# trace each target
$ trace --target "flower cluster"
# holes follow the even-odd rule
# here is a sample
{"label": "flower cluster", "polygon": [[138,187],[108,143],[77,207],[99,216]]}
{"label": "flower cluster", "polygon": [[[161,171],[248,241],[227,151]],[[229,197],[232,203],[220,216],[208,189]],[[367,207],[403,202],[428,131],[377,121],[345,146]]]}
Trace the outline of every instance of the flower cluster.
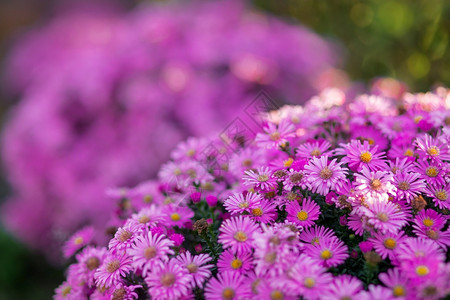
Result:
{"label": "flower cluster", "polygon": [[219,138],[189,140],[189,152],[199,155],[182,155],[187,143],[181,143],[172,153],[173,160],[161,167],[158,181],[145,182],[134,188],[111,191],[109,195],[121,205],[110,224],[117,228],[107,247],[81,246],[75,262],[67,271],[67,280],[56,291],[56,299],[75,299],[83,296],[92,299],[187,299],[201,298],[210,299],[373,299],[439,299],[449,294],[450,265],[448,259],[450,240],[449,224],[450,194],[450,92],[441,87],[431,94],[407,94],[399,101],[369,94],[346,100],[337,90],[327,91],[312,99],[304,106],[287,106],[267,114],[265,121],[253,142],[244,149],[239,139],[223,141]]}
{"label": "flower cluster", "polygon": [[104,190],[111,186],[134,185],[154,175],[177,143],[189,136],[203,136],[221,128],[262,88],[282,101],[306,99],[316,93],[322,79],[330,74],[336,61],[331,45],[305,28],[288,24],[262,13],[246,9],[242,1],[219,1],[212,3],[195,1],[190,4],[142,4],[134,10],[123,13],[108,7],[83,7],[62,12],[44,27],[32,31],[17,43],[8,62],[7,85],[22,97],[5,126],[1,143],[3,160],[14,194],[3,209],[2,219],[8,228],[29,244],[48,252],[57,246],[48,247],[50,242],[64,240],[80,225],[90,223],[98,228],[115,207],[104,198]]}

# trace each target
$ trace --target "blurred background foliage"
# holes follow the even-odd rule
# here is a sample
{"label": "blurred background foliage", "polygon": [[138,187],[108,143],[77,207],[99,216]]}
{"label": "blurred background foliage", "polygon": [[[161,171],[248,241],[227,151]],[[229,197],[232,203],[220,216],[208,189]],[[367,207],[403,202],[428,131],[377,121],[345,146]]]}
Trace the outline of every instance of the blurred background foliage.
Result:
{"label": "blurred background foliage", "polygon": [[[340,45],[343,55],[344,68],[352,80],[368,83],[373,77],[386,76],[393,77],[405,82],[411,91],[426,91],[436,84],[450,85],[450,59],[449,48],[450,14],[450,0],[369,0],[365,1],[347,0],[285,0],[281,1],[265,0],[253,0],[253,5],[259,9],[279,16],[290,21],[297,21],[304,24],[323,36],[331,39]],[[54,289],[63,281],[62,269],[47,264],[42,256],[31,251],[10,236],[0,226],[0,299],[50,299]],[[41,0],[2,0],[0,4],[0,62],[5,55],[15,37],[31,26],[44,22],[51,14],[53,7],[59,1]],[[0,102],[0,120],[4,119],[4,113],[12,101],[1,93]],[[6,184],[0,179],[0,202],[8,193]],[[123,7],[129,8],[141,1],[118,1]]]}

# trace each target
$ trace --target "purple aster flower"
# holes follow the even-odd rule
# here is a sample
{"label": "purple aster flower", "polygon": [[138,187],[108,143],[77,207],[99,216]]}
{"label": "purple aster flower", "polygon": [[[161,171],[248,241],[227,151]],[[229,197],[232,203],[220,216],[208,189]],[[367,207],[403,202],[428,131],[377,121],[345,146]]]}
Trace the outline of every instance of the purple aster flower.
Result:
{"label": "purple aster flower", "polygon": [[256,172],[252,170],[246,171],[244,176],[243,177],[244,185],[255,187],[264,191],[267,191],[273,188],[277,185],[276,179],[272,177],[272,171],[267,167],[258,167],[256,171]]}
{"label": "purple aster flower", "polygon": [[379,147],[377,148],[382,150],[387,148],[388,142],[388,141],[384,135],[377,129],[371,126],[355,126],[355,128],[352,128],[351,135],[351,139],[354,139],[362,141],[360,142],[366,141],[368,142],[370,146],[377,146]]}
{"label": "purple aster flower", "polygon": [[374,245],[371,241],[367,240],[369,241],[364,241],[359,243],[359,248],[360,248],[362,253],[366,253],[371,251],[373,249]]}
{"label": "purple aster flower", "polygon": [[448,230],[441,231],[439,230],[431,229],[417,228],[417,227],[412,231],[420,238],[430,239],[431,240],[444,249],[448,249],[449,246],[450,248],[450,231]]}
{"label": "purple aster flower", "polygon": [[283,183],[284,185],[284,189],[288,191],[291,191],[295,186],[299,186],[303,188],[304,189],[306,189],[307,177],[306,179],[305,173],[304,171],[300,171],[292,169],[290,169],[287,174],[286,178]]}
{"label": "purple aster flower", "polygon": [[428,185],[425,189],[426,194],[430,197],[431,197],[435,205],[441,209],[450,209],[450,185],[439,186],[437,185]]}
{"label": "purple aster flower", "polygon": [[179,261],[180,264],[186,268],[192,279],[190,281],[192,289],[193,288],[197,287],[201,288],[206,279],[208,279],[211,275],[210,269],[214,266],[211,264],[207,264],[211,261],[211,257],[207,254],[201,254],[194,256],[188,251],[184,253],[180,253],[175,259]]}
{"label": "purple aster flower", "polygon": [[392,176],[390,173],[383,171],[371,171],[365,166],[363,166],[361,172],[354,174],[355,178],[355,190],[358,192],[363,194],[365,198],[368,202],[372,202],[378,200],[388,201],[389,194],[394,194],[396,189],[392,184]]}
{"label": "purple aster flower", "polygon": [[326,289],[323,295],[321,295],[321,299],[327,300],[342,299],[358,299],[359,293],[363,288],[362,282],[358,279],[349,275],[341,275],[334,278],[330,285]]}
{"label": "purple aster flower", "polygon": [[388,256],[391,260],[395,260],[396,256],[395,250],[405,241],[406,237],[402,232],[396,233],[387,232],[383,234],[379,233],[373,233],[373,237],[368,240],[372,242],[377,253],[385,260]]}
{"label": "purple aster flower", "polygon": [[159,205],[156,205],[152,204],[152,205],[142,208],[138,213],[132,214],[131,218],[134,222],[136,224],[140,225],[141,229],[149,228],[147,227],[149,226],[156,226],[156,224],[160,223],[165,220],[166,216]]}
{"label": "purple aster flower", "polygon": [[180,262],[175,259],[170,260],[165,262],[152,268],[145,278],[145,281],[149,288],[149,293],[153,299],[158,300],[173,299],[177,299],[187,294],[190,289],[190,276],[188,276],[188,270],[181,265]]}
{"label": "purple aster flower", "polygon": [[79,268],[77,270],[77,275],[78,279],[83,281],[90,287],[94,286],[95,282],[95,272],[100,265],[102,265],[105,258],[107,254],[106,248],[87,247],[81,251],[76,257],[78,264]]}
{"label": "purple aster flower", "polygon": [[255,221],[261,223],[266,224],[274,222],[277,217],[276,206],[274,203],[272,203],[265,199],[262,199],[259,205],[255,206],[256,207],[252,209],[250,213],[250,217]]}
{"label": "purple aster flower", "polygon": [[241,253],[236,253],[229,249],[221,253],[217,265],[220,272],[237,272],[243,275],[247,273],[253,266],[253,260],[252,256],[253,256],[251,252]]}
{"label": "purple aster flower", "polygon": [[173,255],[174,251],[170,248],[174,246],[174,243],[161,234],[154,234],[151,232],[147,232],[147,233],[140,235],[135,238],[134,244],[131,249],[128,250],[129,255],[131,256],[133,260],[132,264],[134,268],[141,270],[144,276],[153,268],[160,264],[169,260],[169,255]]}
{"label": "purple aster flower", "polygon": [[302,205],[301,205],[296,201],[291,202],[287,205],[286,210],[287,214],[287,220],[292,222],[303,227],[309,227],[314,225],[314,221],[318,220],[320,213],[320,208],[311,198],[307,198],[303,200]]}
{"label": "purple aster flower", "polygon": [[387,270],[387,273],[381,273],[379,276],[380,281],[387,287],[391,289],[393,297],[405,297],[412,296],[411,286],[407,277],[397,268]]}
{"label": "purple aster flower", "polygon": [[446,221],[445,217],[434,210],[432,209],[425,209],[420,211],[419,211],[414,220],[414,222],[413,227],[418,230],[441,230],[444,226],[446,222]]}
{"label": "purple aster flower", "polygon": [[417,151],[422,159],[430,159],[433,161],[439,161],[450,160],[449,145],[442,142],[438,137],[434,138],[427,134],[426,133],[423,137],[416,137],[415,144],[417,148]]}
{"label": "purple aster flower", "polygon": [[296,155],[297,158],[306,158],[311,159],[309,158],[315,157],[319,158],[322,156],[330,156],[330,151],[327,150],[331,147],[331,145],[328,141],[324,140],[322,141],[315,141],[309,142],[302,144],[297,148]]}
{"label": "purple aster flower", "polygon": [[102,287],[109,287],[113,286],[119,282],[121,277],[125,277],[132,269],[132,258],[126,254],[121,255],[117,255],[109,253],[104,260],[102,265],[99,267],[95,273],[95,277],[97,286]]}
{"label": "purple aster flower", "polygon": [[425,189],[425,185],[424,181],[420,178],[420,174],[416,173],[397,172],[393,178],[393,184],[396,186],[397,190],[396,192],[397,198],[401,200],[405,198],[408,203],[412,202],[410,201]]}
{"label": "purple aster flower", "polygon": [[385,169],[384,152],[378,152],[378,146],[371,147],[366,140],[363,144],[358,140],[351,140],[351,142],[347,144],[341,144],[342,149],[337,149],[335,154],[341,155],[345,155],[340,162],[344,163],[348,163],[350,169],[356,171],[361,171],[362,167],[365,166],[372,171],[381,170]]}
{"label": "purple aster flower", "polygon": [[287,120],[284,120],[277,125],[273,123],[269,122],[264,127],[264,133],[258,133],[256,136],[255,141],[260,147],[269,149],[273,148],[275,149],[281,146],[285,145],[289,138],[295,136],[294,132],[295,128],[291,122]]}
{"label": "purple aster flower", "polygon": [[445,261],[445,255],[441,248],[435,243],[429,239],[419,238],[410,238],[405,239],[404,243],[397,248],[396,253],[400,261],[412,261],[422,257],[426,257],[431,256],[441,261]]}
{"label": "purple aster flower", "polygon": [[359,294],[359,298],[357,299],[368,300],[381,300],[379,299],[388,300],[392,300],[396,299],[392,296],[391,290],[382,286],[370,284],[368,288],[368,291],[363,291]]}
{"label": "purple aster flower", "polygon": [[407,173],[415,171],[414,170],[414,166],[411,160],[407,158],[395,158],[395,160],[389,160],[388,163],[388,168],[394,175],[398,172],[403,172]]}
{"label": "purple aster flower", "polygon": [[120,282],[110,291],[111,295],[111,299],[132,300],[138,299],[138,295],[136,291],[134,290],[138,289],[143,287],[140,285],[125,285],[124,283]]}
{"label": "purple aster flower", "polygon": [[414,171],[420,174],[422,179],[426,181],[428,184],[435,185],[443,185],[445,184],[445,180],[444,178],[445,172],[442,167],[442,163],[439,163],[435,161],[419,160],[416,164]]}
{"label": "purple aster flower", "polygon": [[208,300],[225,300],[223,299],[232,300],[245,299],[250,297],[251,293],[250,288],[246,285],[244,281],[245,277],[236,272],[224,272],[222,273],[218,273],[217,278],[213,278],[206,284],[205,291],[205,299]]}
{"label": "purple aster flower", "polygon": [[227,220],[223,222],[219,230],[220,232],[218,241],[223,244],[224,248],[230,247],[234,252],[242,253],[248,251],[252,248],[253,234],[254,232],[258,231],[259,228],[257,224],[249,218],[239,216]]}
{"label": "purple aster flower", "polygon": [[141,231],[141,226],[133,222],[127,222],[124,226],[119,228],[115,233],[114,238],[109,241],[108,248],[111,252],[116,253],[123,253],[128,249],[134,244],[134,240]]}
{"label": "purple aster flower", "polygon": [[260,205],[262,198],[259,194],[255,193],[235,193],[224,201],[224,206],[230,213],[234,214],[251,213],[253,209]]}
{"label": "purple aster flower", "polygon": [[184,227],[184,223],[191,221],[191,219],[194,215],[194,213],[191,209],[187,207],[179,206],[172,204],[168,205],[166,205],[162,211],[166,214],[165,225],[172,226],[177,226],[181,228]]}
{"label": "purple aster flower", "polygon": [[74,300],[83,298],[83,289],[75,282],[64,281],[59,287],[55,289],[55,293],[54,298],[56,300]]}
{"label": "purple aster flower", "polygon": [[338,265],[342,263],[349,257],[348,253],[348,249],[346,245],[341,241],[335,237],[327,239],[323,239],[322,243],[308,244],[305,245],[305,254],[321,262],[324,267],[333,267]]}
{"label": "purple aster flower", "polygon": [[64,244],[63,249],[64,257],[68,258],[74,254],[80,249],[90,243],[94,235],[94,228],[90,226],[82,229],[73,234],[69,240]]}
{"label": "purple aster flower", "polygon": [[389,202],[376,201],[368,204],[368,207],[361,207],[362,212],[368,217],[368,223],[378,230],[383,233],[389,232],[393,233],[397,233],[407,222],[407,218],[405,212],[400,209],[395,203]]}
{"label": "purple aster flower", "polygon": [[404,144],[400,145],[393,144],[388,152],[388,157],[392,159],[404,159],[410,162],[414,162],[415,160],[419,155],[416,151],[414,146],[409,143],[408,144]]}
{"label": "purple aster flower", "polygon": [[300,233],[299,238],[302,241],[306,243],[315,244],[319,244],[325,240],[328,239],[335,237],[334,232],[329,228],[322,226],[315,225],[315,226],[308,228],[306,228]]}
{"label": "purple aster flower", "polygon": [[240,152],[233,154],[229,161],[229,170],[235,177],[240,178],[244,172],[259,167],[263,166],[266,162],[265,155],[265,151],[261,149],[246,148]]}
{"label": "purple aster flower", "polygon": [[343,184],[346,178],[347,170],[341,167],[342,163],[338,163],[336,159],[334,159],[330,162],[328,159],[328,156],[323,156],[319,158],[313,157],[305,167],[305,174],[309,183],[309,185],[314,193],[318,193],[325,196],[330,190],[334,190]]}

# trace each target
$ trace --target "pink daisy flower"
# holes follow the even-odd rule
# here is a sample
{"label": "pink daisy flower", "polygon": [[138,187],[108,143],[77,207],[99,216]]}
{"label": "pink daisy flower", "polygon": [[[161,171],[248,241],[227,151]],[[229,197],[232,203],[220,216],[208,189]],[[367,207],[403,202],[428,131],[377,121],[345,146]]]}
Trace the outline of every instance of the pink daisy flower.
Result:
{"label": "pink daisy flower", "polygon": [[371,202],[378,200],[388,201],[389,194],[394,194],[396,189],[391,183],[392,179],[392,175],[384,171],[371,171],[365,166],[363,166],[361,172],[354,174],[355,178],[355,190],[360,193],[364,195],[365,199]]}
{"label": "pink daisy flower", "polygon": [[202,151],[207,145],[209,142],[209,140],[204,138],[199,138],[189,137],[186,141],[180,142],[176,147],[171,153],[171,158],[175,160],[175,161],[186,160],[198,159]]}
{"label": "pink daisy flower", "polygon": [[325,196],[330,190],[334,190],[338,187],[342,185],[346,179],[347,170],[341,167],[341,163],[337,163],[337,159],[333,159],[330,163],[327,156],[323,156],[319,158],[313,157],[305,167],[305,174],[309,183],[309,185],[314,193],[318,193]]}
{"label": "pink daisy flower", "polygon": [[55,289],[55,293],[54,298],[56,300],[73,300],[82,299],[83,297],[83,289],[76,282],[64,281],[59,287]]}
{"label": "pink daisy flower", "polygon": [[363,165],[373,171],[380,170],[384,169],[386,165],[383,159],[384,157],[384,152],[378,152],[378,146],[370,147],[369,143],[365,140],[363,144],[357,140],[353,140],[347,144],[341,144],[342,149],[337,149],[335,154],[342,155],[346,155],[342,158],[341,162],[348,163],[351,170],[361,171]]}
{"label": "pink daisy flower", "polygon": [[278,125],[270,122],[264,126],[264,133],[259,133],[256,135],[255,142],[261,147],[270,149],[271,148],[277,148],[281,146],[285,145],[289,138],[295,136],[295,127],[291,122],[284,118]]}
{"label": "pink daisy flower", "polygon": [[227,220],[223,222],[219,230],[220,232],[218,241],[226,248],[230,247],[232,251],[236,252],[241,253],[248,251],[252,248],[253,237],[253,233],[259,230],[259,228],[257,224],[249,218],[239,216]]}
{"label": "pink daisy flower", "polygon": [[388,141],[379,130],[371,126],[356,126],[356,128],[352,128],[351,135],[351,139],[360,140],[361,142],[366,141],[368,142],[370,146],[378,146],[379,149],[386,149],[388,145]]}
{"label": "pink daisy flower", "polygon": [[386,232],[385,234],[377,233],[373,233],[373,237],[368,240],[372,242],[377,253],[384,259],[388,257],[393,261],[396,257],[395,250],[405,241],[406,237],[403,233],[396,233]]}
{"label": "pink daisy flower", "polygon": [[305,189],[306,187],[307,180],[304,171],[299,171],[292,169],[290,169],[287,174],[287,176],[283,183],[284,185],[284,189],[288,191],[291,191],[295,186],[299,186]]}
{"label": "pink daisy flower", "polygon": [[64,257],[68,258],[74,254],[80,249],[90,243],[94,235],[94,228],[90,226],[89,227],[85,227],[74,234],[71,237],[63,246],[63,251]]}
{"label": "pink daisy flower", "polygon": [[392,295],[391,290],[382,286],[370,284],[368,288],[368,291],[363,291],[359,294],[359,298],[357,299],[366,300],[395,300],[395,299]]}
{"label": "pink daisy flower", "polygon": [[[134,291],[137,289],[143,287],[140,285],[128,285],[128,286],[121,282],[120,282],[109,292],[111,295],[111,299],[131,300],[138,299],[138,294]],[[91,299],[94,300],[96,299]]]}
{"label": "pink daisy flower", "polygon": [[348,253],[348,249],[346,245],[341,241],[334,237],[332,238],[323,240],[322,243],[314,244],[305,244],[305,254],[321,262],[324,267],[333,267],[338,265],[342,263],[349,257]]}
{"label": "pink daisy flower", "polygon": [[357,299],[360,292],[363,288],[363,286],[360,280],[356,278],[349,275],[340,275],[342,276],[335,277],[331,283],[326,289],[320,299],[328,300],[343,299]]}
{"label": "pink daisy flower", "polygon": [[297,158],[308,158],[316,157],[318,158],[325,155],[329,157],[330,151],[326,151],[331,147],[331,145],[328,141],[324,140],[321,141],[315,141],[309,142],[302,144],[297,148],[296,155]]}
{"label": "pink daisy flower", "polygon": [[429,256],[425,256],[423,257],[418,257],[414,259],[410,260],[401,261],[400,270],[405,273],[406,276],[411,280],[412,284],[417,284],[423,282],[427,280],[433,280],[438,277],[440,267],[442,263],[437,257]]}
{"label": "pink daisy flower", "polygon": [[141,226],[133,222],[127,222],[124,226],[119,228],[116,232],[114,236],[110,241],[108,245],[109,250],[114,253],[122,253],[132,246],[135,238],[141,231]]}
{"label": "pink daisy flower", "polygon": [[441,248],[431,240],[422,238],[407,238],[402,245],[401,245],[396,249],[396,253],[400,261],[412,261],[424,257],[431,256],[441,261],[445,261],[445,256]]}
{"label": "pink daisy flower", "polygon": [[218,273],[217,278],[213,278],[206,284],[205,291],[205,300],[230,300],[247,299],[251,296],[251,292],[249,286],[245,284],[245,277],[236,272],[225,272],[221,273]]}
{"label": "pink daisy flower", "polygon": [[405,159],[410,162],[415,160],[418,155],[419,155],[416,151],[415,147],[410,144],[412,143],[407,143],[409,144],[405,144],[399,145],[393,144],[388,152],[388,157],[391,159]]}
{"label": "pink daisy flower", "polygon": [[414,166],[411,160],[407,158],[395,158],[395,160],[390,160],[386,163],[388,163],[388,170],[390,170],[394,175],[398,172],[406,172],[404,173],[413,172],[414,170]]}
{"label": "pink daisy flower", "polygon": [[416,138],[415,142],[416,148],[417,146],[417,151],[422,159],[430,159],[433,161],[439,161],[450,160],[449,147],[448,143],[444,144],[441,140],[437,138],[432,138],[430,135],[426,134],[424,136]]}
{"label": "pink daisy flower", "polygon": [[122,255],[116,255],[109,253],[105,259],[104,258],[103,264],[99,267],[95,273],[95,277],[97,286],[102,287],[108,287],[113,286],[119,282],[121,277],[125,277],[128,273],[132,271],[132,258],[126,254]]}
{"label": "pink daisy flower", "polygon": [[387,287],[391,289],[392,297],[404,297],[407,299],[408,296],[413,296],[408,278],[403,274],[401,272],[399,268],[388,269],[387,273],[381,273],[379,276],[380,281]]}
{"label": "pink daisy flower", "polygon": [[129,255],[133,258],[132,264],[134,268],[141,270],[144,276],[153,268],[162,263],[169,260],[169,255],[173,255],[174,251],[170,248],[174,246],[174,243],[161,234],[153,234],[152,232],[148,232],[135,238],[134,244],[131,249],[128,250]]}
{"label": "pink daisy flower", "polygon": [[141,226],[141,229],[148,228],[148,226],[155,226],[159,223],[164,221],[167,216],[166,215],[162,210],[160,206],[152,204],[152,205],[142,208],[139,212],[132,215],[131,218],[134,222],[135,223]]}
{"label": "pink daisy flower", "polygon": [[290,202],[286,208],[287,216],[287,220],[292,222],[303,227],[309,227],[314,225],[314,221],[318,220],[320,213],[320,207],[310,198],[305,198],[301,206],[297,201]]}
{"label": "pink daisy flower", "polygon": [[355,231],[355,234],[362,236],[364,233],[366,229],[366,223],[368,218],[364,215],[361,215],[355,212],[349,215],[347,225],[351,230]]}
{"label": "pink daisy flower", "polygon": [[313,245],[315,244],[319,244],[325,240],[328,239],[335,237],[334,232],[329,228],[327,228],[323,226],[316,226],[318,225],[309,228],[306,228],[300,233],[299,238],[302,242],[309,243]]}
{"label": "pink daisy flower", "polygon": [[393,181],[394,186],[397,188],[396,194],[398,199],[406,199],[407,202],[410,203],[412,199],[424,190],[425,184],[421,178],[420,180],[420,174],[416,173],[397,172],[394,176]]}
{"label": "pink daisy flower", "polygon": [[445,183],[445,178],[444,180],[445,172],[440,163],[433,161],[419,160],[416,164],[414,171],[420,174],[422,179],[426,181],[428,184],[435,185],[444,185]]}
{"label": "pink daisy flower", "polygon": [[164,207],[163,212],[166,214],[165,223],[166,226],[177,226],[181,228],[184,227],[184,224],[191,221],[191,219],[194,215],[194,213],[191,209],[187,207],[179,206],[173,204],[169,204]]}
{"label": "pink daisy flower", "polygon": [[433,185],[428,185],[425,189],[425,193],[430,197],[431,197],[435,205],[441,209],[450,209],[450,200],[449,202],[450,194],[450,185],[439,186]]}
{"label": "pink daisy flower", "polygon": [[439,231],[441,230],[427,229],[415,228],[413,231],[418,237],[423,238],[429,239],[433,241],[438,245],[444,249],[447,249],[450,245],[450,232],[449,230]]}
{"label": "pink daisy flower", "polygon": [[277,280],[262,280],[258,286],[258,295],[257,299],[266,300],[275,300],[279,299],[286,300],[298,300],[298,292],[290,288],[287,283],[287,279],[278,277]]}
{"label": "pink daisy flower", "polygon": [[446,220],[443,215],[439,214],[439,213],[432,209],[423,209],[415,216],[413,227],[417,230],[424,230],[422,231],[431,230],[441,230],[444,226],[446,222]]}
{"label": "pink daisy flower", "polygon": [[190,284],[192,288],[198,287],[201,288],[205,280],[211,276],[211,272],[210,269],[214,266],[211,264],[207,264],[211,261],[211,257],[207,254],[201,254],[194,256],[188,251],[184,253],[179,254],[176,258],[182,266],[186,268],[191,277]]}
{"label": "pink daisy flower", "polygon": [[76,258],[78,262],[77,277],[80,281],[83,281],[90,287],[94,286],[95,282],[94,274],[97,269],[103,262],[107,254],[106,248],[86,247],[83,251],[77,254]]}
{"label": "pink daisy flower", "polygon": [[253,256],[251,252],[241,253],[235,253],[228,249],[221,254],[217,263],[217,266],[220,272],[226,272],[228,271],[233,272],[237,272],[244,275],[253,267],[252,263],[253,259]]}
{"label": "pink daisy flower", "polygon": [[232,214],[239,214],[246,213],[250,214],[253,209],[257,208],[260,204],[262,198],[259,194],[253,193],[249,193],[245,192],[244,194],[240,193],[235,193],[224,201],[224,207]]}
{"label": "pink daisy flower", "polygon": [[151,269],[145,280],[148,286],[151,297],[156,300],[177,299],[183,295],[187,295],[190,288],[190,276],[187,276],[188,272],[176,259],[172,259]]}
{"label": "pink daisy flower", "polygon": [[240,178],[244,172],[259,167],[263,166],[266,162],[264,156],[266,152],[261,149],[247,148],[238,153],[234,154],[230,159],[229,164],[229,170],[235,177]]}
{"label": "pink daisy flower", "polygon": [[367,207],[360,207],[361,211],[368,217],[368,223],[378,230],[382,233],[390,232],[395,233],[399,231],[403,226],[407,224],[407,216],[395,203],[389,202],[374,201],[373,203],[369,203]]}
{"label": "pink daisy flower", "polygon": [[260,189],[264,191],[268,191],[269,190],[277,185],[276,179],[272,177],[272,171],[267,167],[258,167],[256,172],[252,170],[246,171],[244,176],[243,177],[244,185],[251,186]]}
{"label": "pink daisy flower", "polygon": [[272,203],[265,199],[262,199],[259,205],[252,209],[250,213],[250,216],[254,221],[259,222],[265,224],[274,222],[278,216],[276,210],[276,204]]}

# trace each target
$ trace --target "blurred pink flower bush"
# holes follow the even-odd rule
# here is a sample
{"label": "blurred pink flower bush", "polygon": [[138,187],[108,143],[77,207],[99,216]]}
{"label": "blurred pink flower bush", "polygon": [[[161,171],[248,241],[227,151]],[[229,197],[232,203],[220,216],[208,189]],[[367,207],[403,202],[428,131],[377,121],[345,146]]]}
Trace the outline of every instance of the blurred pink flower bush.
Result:
{"label": "blurred pink flower bush", "polygon": [[323,40],[306,29],[286,24],[269,16],[247,11],[239,2],[216,2],[181,6],[145,5],[127,13],[110,12],[104,9],[70,10],[59,15],[48,24],[27,34],[13,49],[7,68],[8,86],[21,97],[5,126],[2,138],[2,157],[14,193],[2,209],[2,221],[23,240],[34,247],[51,252],[52,244],[62,240],[83,224],[104,225],[115,205],[104,197],[104,188],[121,185],[129,186],[152,176],[177,142],[186,137],[204,135],[220,129],[232,119],[245,101],[253,98],[260,89],[266,90],[277,99],[301,102],[316,93],[321,84],[319,79],[328,77],[336,61],[333,49]]}

